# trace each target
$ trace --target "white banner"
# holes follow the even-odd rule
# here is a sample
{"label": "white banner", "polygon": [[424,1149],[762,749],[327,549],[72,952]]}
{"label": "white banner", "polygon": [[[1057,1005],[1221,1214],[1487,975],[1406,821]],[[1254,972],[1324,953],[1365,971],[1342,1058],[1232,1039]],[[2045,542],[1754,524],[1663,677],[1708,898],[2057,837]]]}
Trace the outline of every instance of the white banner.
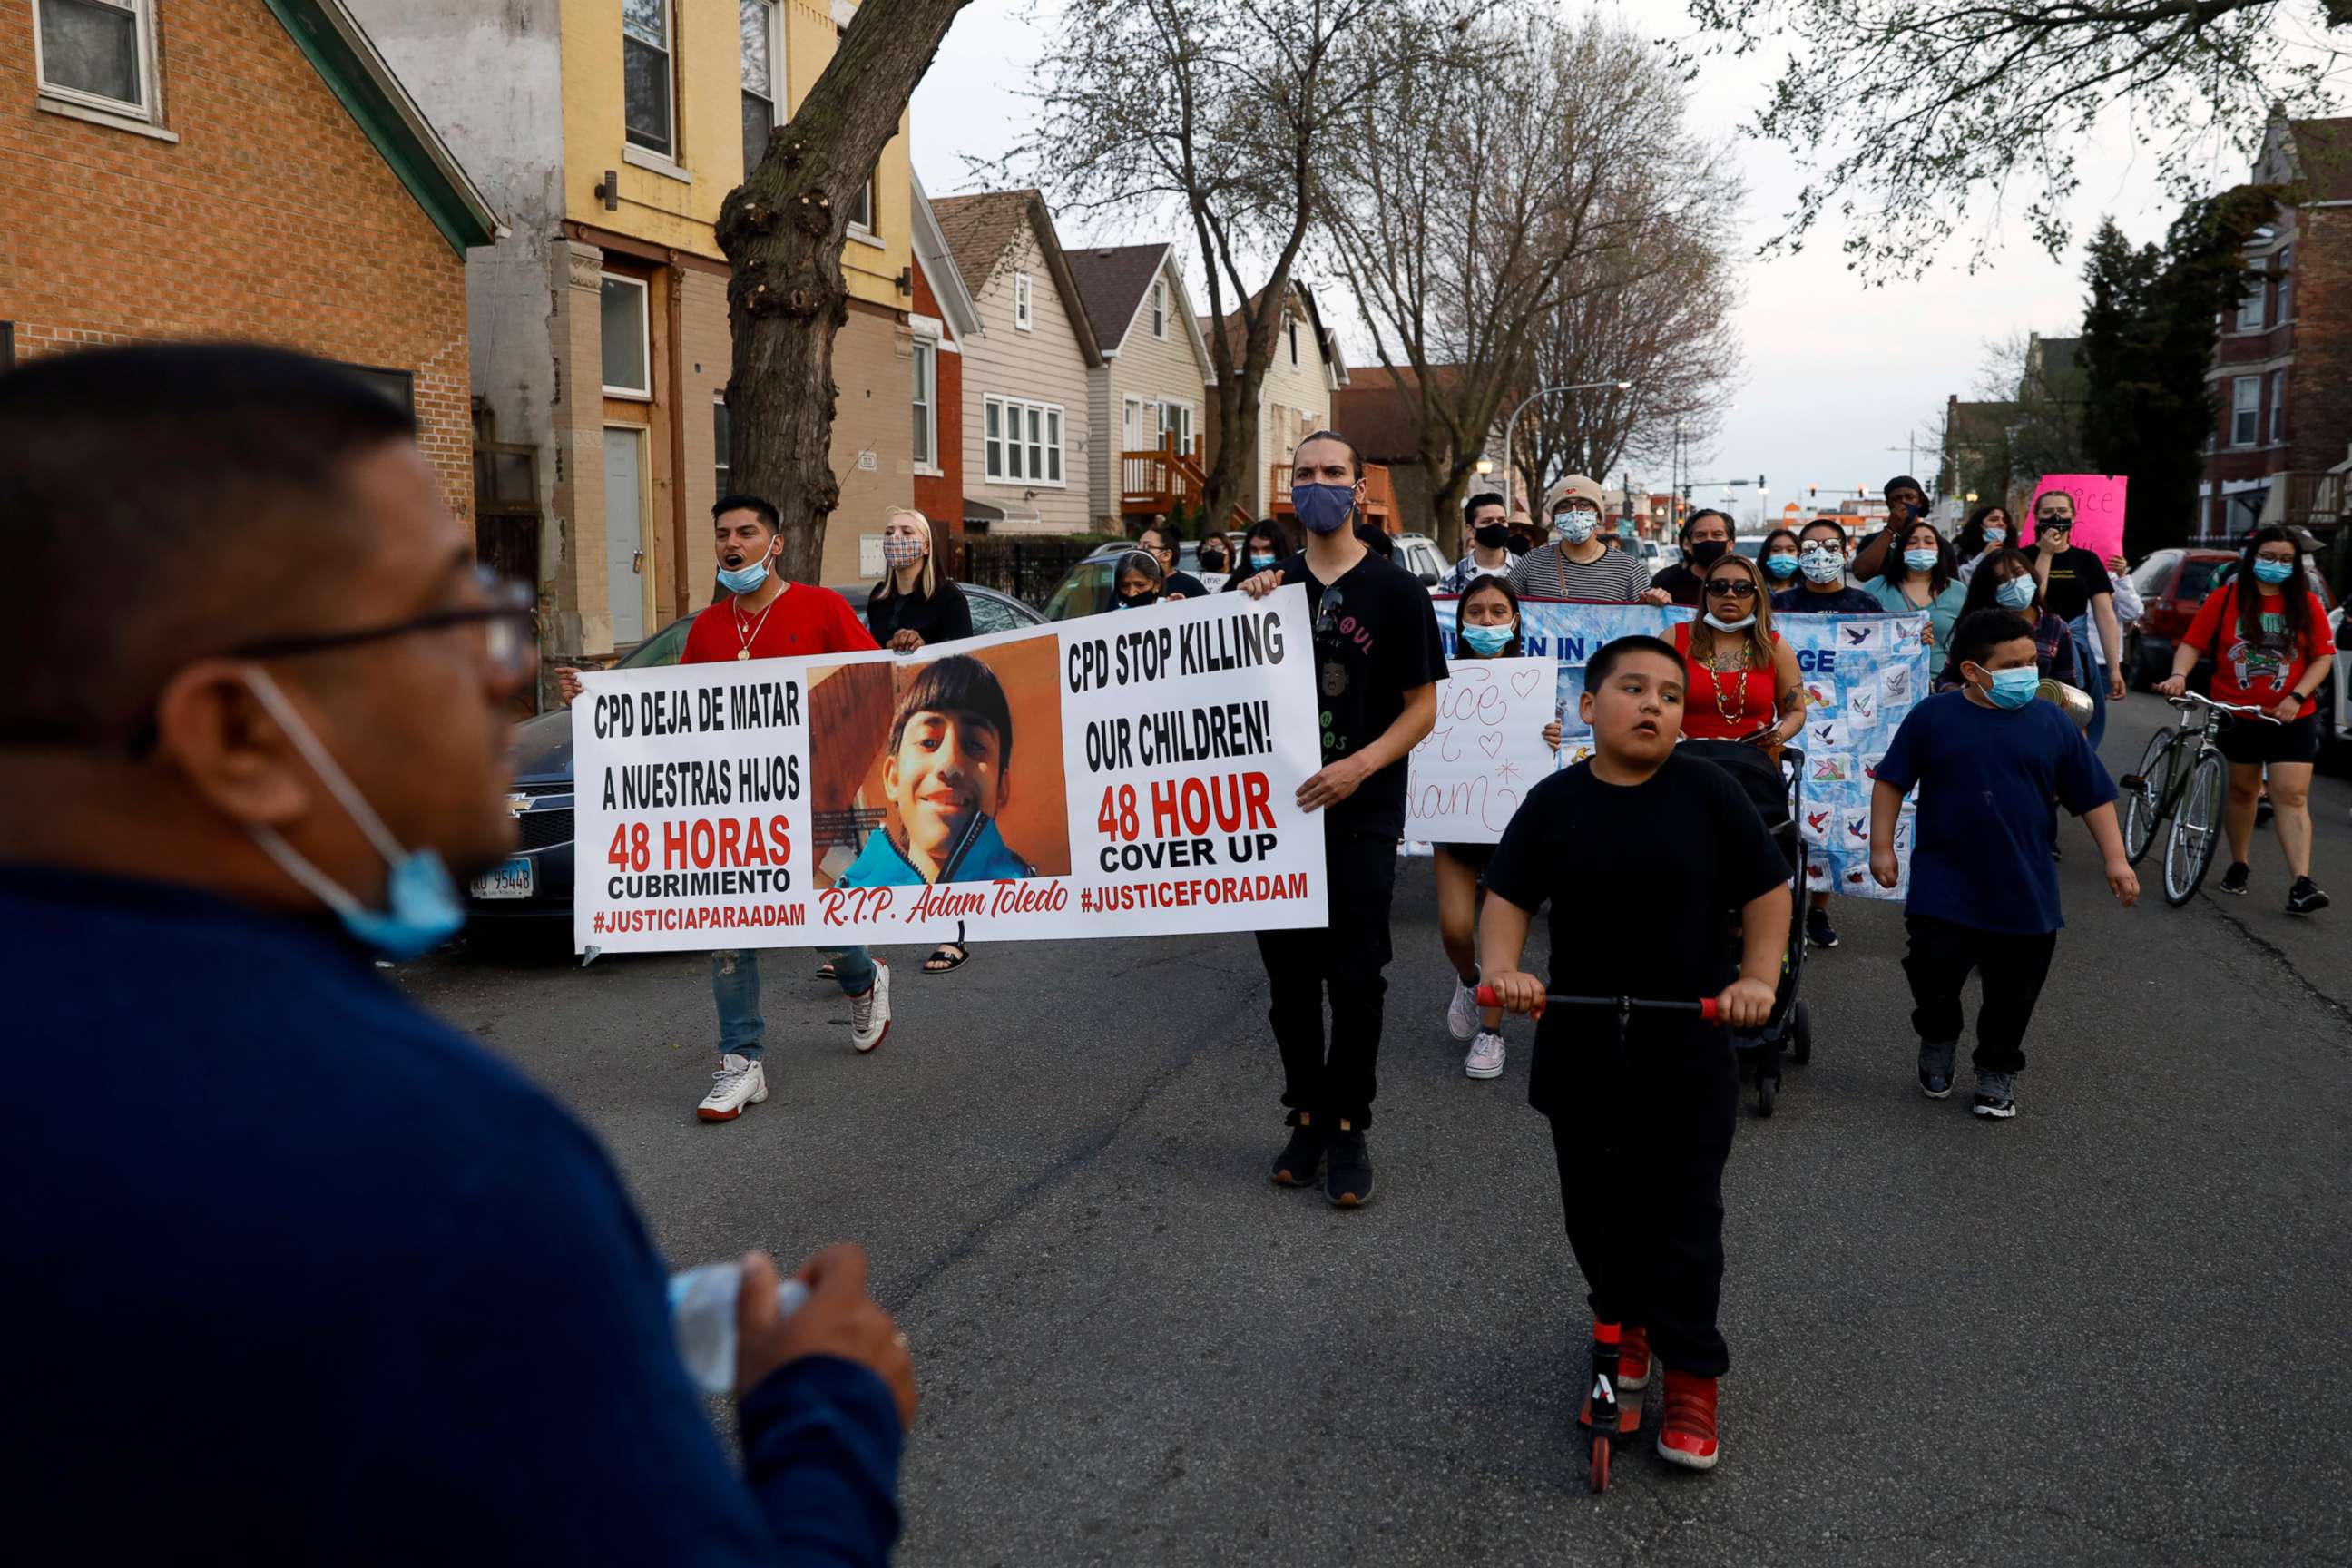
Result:
{"label": "white banner", "polygon": [[1311,630],[1302,587],[1256,599],[1220,595],[970,640],[903,658],[881,652],[586,673],[573,711],[578,817],[574,948],[624,951],[936,942],[963,932],[971,942],[1321,926],[1326,921],[1322,817],[1297,809],[1295,792],[1320,765]]}
{"label": "white banner", "polygon": [[1437,686],[1438,713],[1433,731],[1410,752],[1406,839],[1432,843],[1497,843],[1526,790],[1557,766],[1558,756],[1543,738],[1543,730],[1557,716],[1559,669],[1551,658],[1460,659],[1449,665],[1449,679]]}

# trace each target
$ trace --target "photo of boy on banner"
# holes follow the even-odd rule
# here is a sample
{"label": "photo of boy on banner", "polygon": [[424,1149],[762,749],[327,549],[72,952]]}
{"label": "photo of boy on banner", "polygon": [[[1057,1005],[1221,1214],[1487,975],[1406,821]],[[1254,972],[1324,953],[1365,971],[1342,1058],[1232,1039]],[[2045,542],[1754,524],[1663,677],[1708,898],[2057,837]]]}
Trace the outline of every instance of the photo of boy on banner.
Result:
{"label": "photo of boy on banner", "polygon": [[811,671],[813,805],[819,887],[865,888],[1003,881],[1067,874],[1069,865],[1059,701],[1050,641],[1007,644],[923,661],[865,662]]}

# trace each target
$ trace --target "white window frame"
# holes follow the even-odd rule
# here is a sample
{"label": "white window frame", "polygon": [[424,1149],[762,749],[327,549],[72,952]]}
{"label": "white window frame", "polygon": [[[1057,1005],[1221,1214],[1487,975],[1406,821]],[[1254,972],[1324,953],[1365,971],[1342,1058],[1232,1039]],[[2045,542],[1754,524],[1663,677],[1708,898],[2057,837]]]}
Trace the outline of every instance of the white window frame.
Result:
{"label": "white window frame", "polygon": [[1181,400],[1163,399],[1147,405],[1154,410],[1154,446],[1163,446],[1171,431],[1177,437],[1175,450],[1179,455],[1190,455],[1195,451],[1197,415],[1193,405]]}
{"label": "white window frame", "polygon": [[2234,324],[2236,331],[2242,334],[2259,333],[2264,330],[2264,320],[2267,300],[2267,268],[2268,258],[2255,258],[2251,264],[2256,270],[2249,292],[2239,303]]}
{"label": "white window frame", "polygon": [[[652,378],[653,361],[650,344],[650,287],[646,280],[608,270],[600,280],[600,383],[604,395],[648,402],[653,399]],[[602,383],[603,359],[601,344],[602,314],[601,306],[601,288],[611,283],[635,289],[638,293],[641,353],[647,384],[641,388],[620,386]]]}
{"label": "white window frame", "polygon": [[1300,363],[1298,346],[1298,323],[1297,318],[1293,317],[1286,321],[1289,364],[1296,369]]}
{"label": "white window frame", "polygon": [[937,366],[940,343],[938,338],[918,334],[912,344],[913,370],[913,405],[920,414],[928,458],[917,458],[912,464],[913,472],[927,477],[943,477],[944,470],[940,462],[938,416]]}
{"label": "white window frame", "polygon": [[2284,440],[2284,416],[2286,385],[2286,372],[2283,369],[2276,369],[2271,372],[2269,378],[2270,405],[2267,420],[2268,442],[2274,445]]}
{"label": "white window frame", "polygon": [[626,79],[626,51],[630,36],[623,20],[623,65],[622,77],[624,150],[634,149],[640,154],[683,167],[679,155],[677,100],[678,91],[676,0],[660,0],[663,20],[663,40],[659,47],[666,65],[669,89],[666,98],[666,148],[649,147],[633,139],[627,122]]}
{"label": "white window frame", "polygon": [[2231,426],[2228,446],[2233,448],[2250,447],[2257,444],[2260,433],[2260,402],[2262,381],[2261,376],[2238,376],[2231,379]]}
{"label": "white window frame", "polygon": [[[743,97],[764,98],[768,105],[771,132],[783,124],[782,103],[785,77],[785,37],[782,21],[782,7],[778,0],[739,0],[739,20],[741,5],[758,5],[765,14],[770,83],[768,94],[754,93],[747,85],[741,88]],[[756,165],[747,162],[743,175],[748,179]]]}
{"label": "white window frame", "polygon": [[142,99],[134,104],[47,79],[43,47],[40,0],[31,0],[37,91],[41,100],[95,111],[99,115],[144,125],[160,125],[163,116],[162,86],[156,47],[154,0],[98,0],[99,4],[129,13],[134,25],[134,47]]}
{"label": "white window frame", "polygon": [[2277,276],[2275,308],[2275,324],[2284,324],[2292,320],[2293,289],[2292,247],[2284,247],[2276,253],[2275,269]]}
{"label": "white window frame", "polygon": [[1164,341],[1168,335],[1168,319],[1165,280],[1154,279],[1150,290],[1150,305],[1151,334],[1155,339]]}
{"label": "white window frame", "polygon": [[[732,493],[731,479],[731,449],[714,449],[714,497]],[[727,405],[724,390],[714,393],[713,404],[714,413],[713,426],[715,448],[717,433],[724,426],[731,437],[731,411]]]}
{"label": "white window frame", "polygon": [[1028,331],[1034,329],[1034,284],[1032,275],[1026,272],[1016,272],[1013,282],[1013,326],[1016,331]]}
{"label": "white window frame", "polygon": [[990,394],[983,400],[983,478],[989,483],[1053,489],[1068,488],[1066,451],[1066,411],[1064,405]]}

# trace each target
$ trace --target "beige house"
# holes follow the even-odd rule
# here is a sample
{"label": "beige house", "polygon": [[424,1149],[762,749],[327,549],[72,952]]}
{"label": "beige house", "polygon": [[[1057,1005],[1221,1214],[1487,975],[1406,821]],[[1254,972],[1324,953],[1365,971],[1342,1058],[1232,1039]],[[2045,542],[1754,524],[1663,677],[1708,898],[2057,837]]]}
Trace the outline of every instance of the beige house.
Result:
{"label": "beige house", "polygon": [[[1255,447],[1240,502],[1256,517],[1290,514],[1288,464],[1303,437],[1331,426],[1334,393],[1349,383],[1348,371],[1337,340],[1324,328],[1311,293],[1302,283],[1290,282],[1273,356],[1261,386]],[[1236,360],[1240,359],[1242,320],[1237,313],[1225,321]],[[1213,407],[1214,387],[1207,387],[1203,394]],[[1213,459],[1214,419],[1208,421]],[[1213,329],[1205,319],[1199,323],[1204,331]]]}
{"label": "beige house", "polygon": [[1197,462],[1215,376],[1212,356],[1184,288],[1173,246],[1161,243],[1074,250],[1066,256],[1103,362],[1089,373],[1090,426],[1104,437],[1095,442],[1088,471],[1092,517],[1097,528],[1111,529],[1165,507],[1156,499],[1166,488],[1141,460],[1121,461],[1121,454],[1160,449]]}
{"label": "beige house", "polygon": [[978,310],[982,331],[962,346],[962,395],[965,525],[992,532],[1076,533],[1087,531],[1092,518],[1088,475],[1099,435],[1089,410],[1089,376],[1104,363],[1075,280],[1039,191],[1027,189],[932,199],[937,222]]}

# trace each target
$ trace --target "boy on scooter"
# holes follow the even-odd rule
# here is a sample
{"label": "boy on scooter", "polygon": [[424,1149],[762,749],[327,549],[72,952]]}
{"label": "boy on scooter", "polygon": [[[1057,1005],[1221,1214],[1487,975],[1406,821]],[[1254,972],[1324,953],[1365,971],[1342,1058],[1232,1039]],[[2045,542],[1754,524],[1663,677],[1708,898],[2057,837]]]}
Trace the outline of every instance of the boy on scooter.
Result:
{"label": "boy on scooter", "polygon": [[[1610,642],[1591,658],[1579,712],[1592,732],[1590,761],[1538,782],[1513,817],[1486,873],[1480,937],[1481,969],[1506,1008],[1539,1015],[1529,1101],[1550,1120],[1569,1235],[1595,1319],[1595,1406],[1614,1406],[1618,1389],[1640,1398],[1654,1352],[1665,1366],[1665,1406],[1655,1447],[1668,1462],[1701,1470],[1717,1463],[1717,1382],[1729,1363],[1717,1317],[1723,1268],[1721,1176],[1732,1141],[1739,1091],[1738,1062],[1727,1032],[1693,1011],[1633,1010],[1622,1028],[1614,1007],[1545,1006],[1547,984],[1519,968],[1534,913],[1549,900],[1554,911],[1550,991],[1566,995],[1690,1002],[1714,996],[1723,1022],[1753,1028],[1769,1017],[1791,926],[1790,868],[1750,801],[1726,771],[1676,752],[1686,680],[1683,659],[1660,638],[1638,635]],[[1738,977],[1727,986],[1726,916],[1738,910],[1742,937]],[[1638,942],[1594,942],[1602,929],[1640,934]]]}

